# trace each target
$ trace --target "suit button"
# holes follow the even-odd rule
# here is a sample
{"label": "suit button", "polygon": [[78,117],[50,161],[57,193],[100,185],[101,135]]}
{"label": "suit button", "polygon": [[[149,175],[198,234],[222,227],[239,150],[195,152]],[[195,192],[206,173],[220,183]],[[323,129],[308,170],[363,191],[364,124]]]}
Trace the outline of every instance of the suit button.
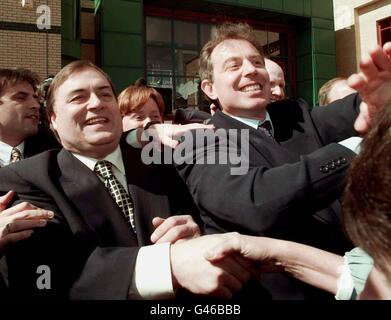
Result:
{"label": "suit button", "polygon": [[347,163],[347,159],[344,157],[340,157],[339,160],[340,160],[342,164],[346,164]]}
{"label": "suit button", "polygon": [[329,171],[329,170],[328,166],[320,166],[320,172],[324,173],[328,173]]}
{"label": "suit button", "polygon": [[329,169],[334,170],[336,167],[335,162],[333,161],[328,164]]}
{"label": "suit button", "polygon": [[341,166],[341,159],[340,161],[339,159],[335,161],[335,165],[338,167]]}

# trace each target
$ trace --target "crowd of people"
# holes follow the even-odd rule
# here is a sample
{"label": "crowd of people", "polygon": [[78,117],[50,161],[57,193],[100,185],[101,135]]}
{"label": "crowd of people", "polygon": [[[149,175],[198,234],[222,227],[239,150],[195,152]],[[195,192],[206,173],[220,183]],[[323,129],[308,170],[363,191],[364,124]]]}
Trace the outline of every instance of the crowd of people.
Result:
{"label": "crowd of people", "polygon": [[[67,65],[52,79],[42,99],[37,91],[38,79],[30,70],[0,69],[0,251],[1,261],[0,294],[10,298],[107,299],[196,299],[200,298],[257,299],[391,299],[391,90],[391,43],[373,49],[360,65],[361,71],[349,78],[333,80],[319,91],[319,102],[328,106],[311,108],[303,99],[286,98],[284,72],[277,63],[265,57],[252,29],[246,24],[224,23],[202,49],[199,58],[200,87],[210,103],[210,113],[189,108],[177,110],[174,124],[164,123],[164,102],[159,92],[140,79],[117,95],[114,84],[105,72],[89,61],[75,61]],[[143,162],[143,147],[150,142],[144,138],[148,132],[166,147],[159,149],[162,158],[171,160],[152,164]],[[232,174],[241,165],[227,156],[228,161],[211,163],[202,160],[247,149],[246,173]],[[174,162],[166,148],[186,150],[183,162]],[[216,139],[200,140],[196,138],[199,132],[212,132]],[[232,140],[224,132],[235,131],[237,139]]]}

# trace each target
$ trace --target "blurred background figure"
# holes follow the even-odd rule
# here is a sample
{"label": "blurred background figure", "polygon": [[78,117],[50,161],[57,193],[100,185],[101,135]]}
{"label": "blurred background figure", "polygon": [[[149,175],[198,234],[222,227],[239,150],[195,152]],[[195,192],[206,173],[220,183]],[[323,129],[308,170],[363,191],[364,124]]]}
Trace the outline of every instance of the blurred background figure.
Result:
{"label": "blurred background figure", "polygon": [[267,71],[269,75],[270,80],[271,98],[271,102],[278,101],[285,99],[285,84],[286,86],[285,80],[284,73],[281,67],[275,62],[267,58],[265,58],[265,66]]}
{"label": "blurred background figure", "polygon": [[336,100],[341,99],[351,94],[357,92],[349,86],[346,78],[337,77],[330,80],[323,85],[320,89],[318,95],[319,106],[324,106],[330,104]]}
{"label": "blurred background figure", "polygon": [[122,118],[123,130],[127,131],[131,129],[143,127],[149,122],[162,123],[163,121],[164,105],[164,101],[159,92],[153,88],[146,86],[144,81],[140,80],[137,80],[135,85],[130,86],[123,90],[118,97],[118,101]]}

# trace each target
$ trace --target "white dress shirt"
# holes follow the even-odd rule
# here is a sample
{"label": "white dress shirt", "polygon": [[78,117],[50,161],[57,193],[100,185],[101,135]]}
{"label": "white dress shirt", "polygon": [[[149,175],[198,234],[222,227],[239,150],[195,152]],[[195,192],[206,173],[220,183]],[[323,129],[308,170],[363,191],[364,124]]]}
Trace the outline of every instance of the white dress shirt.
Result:
{"label": "white dress shirt", "polygon": [[[0,167],[2,167],[8,165],[10,162],[11,156],[11,152],[14,147],[10,146],[7,144],[1,141],[0,142]],[[22,159],[24,158],[24,142],[23,142],[17,146],[18,150],[20,151]]]}
{"label": "white dress shirt", "polygon": [[[165,299],[174,297],[174,292],[172,283],[170,257],[170,243],[164,243],[141,247],[138,253],[131,283],[128,294],[128,299]],[[104,158],[99,160],[106,160],[113,164],[113,173],[125,189],[129,192],[124,165],[120,148],[118,146],[115,151],[111,153]],[[73,153],[73,155],[89,168],[90,170],[94,171],[95,166],[98,161],[97,159],[92,158]],[[104,180],[98,175],[99,179]]]}
{"label": "white dress shirt", "polygon": [[271,125],[271,133],[273,137],[274,135],[274,129],[273,124],[270,117],[269,113],[266,110],[266,115],[264,120],[263,121],[256,119],[247,118],[243,117],[233,116],[231,114],[231,117],[253,128],[257,130],[260,125],[267,121],[269,121]]}

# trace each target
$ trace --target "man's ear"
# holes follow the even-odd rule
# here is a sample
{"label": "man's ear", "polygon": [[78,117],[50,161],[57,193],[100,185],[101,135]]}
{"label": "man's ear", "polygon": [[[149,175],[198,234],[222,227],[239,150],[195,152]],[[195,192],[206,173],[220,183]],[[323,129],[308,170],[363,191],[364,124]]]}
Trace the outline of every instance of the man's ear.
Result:
{"label": "man's ear", "polygon": [[51,113],[53,114],[50,117],[50,127],[57,131],[57,128],[56,117],[55,113]]}
{"label": "man's ear", "polygon": [[204,79],[201,83],[201,88],[204,93],[212,100],[217,100],[218,98],[218,96],[216,92],[215,91],[213,84],[210,80]]}

